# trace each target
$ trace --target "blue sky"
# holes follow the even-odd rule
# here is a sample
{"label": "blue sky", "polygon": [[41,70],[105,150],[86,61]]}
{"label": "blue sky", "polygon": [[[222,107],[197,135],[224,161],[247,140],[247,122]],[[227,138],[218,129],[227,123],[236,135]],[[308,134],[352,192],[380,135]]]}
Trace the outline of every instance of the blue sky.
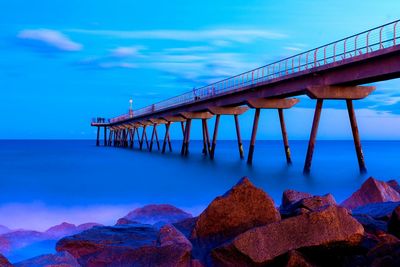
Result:
{"label": "blue sky", "polygon": [[[273,61],[397,19],[400,2],[395,0],[377,1],[280,1],[226,1],[136,1],[118,0],[110,1],[46,0],[30,1],[14,0],[0,2],[0,83],[2,96],[0,100],[0,138],[85,139],[95,137],[94,130],[89,125],[91,118],[97,116],[113,117],[127,111],[129,98],[133,98],[136,109],[214,81],[263,65]],[[367,99],[355,103],[362,139],[400,139],[399,79],[376,84],[377,90]],[[323,111],[319,139],[350,139],[351,135],[344,104],[335,102],[326,105],[327,109]],[[303,96],[300,106],[286,112],[288,132],[291,139],[308,139],[312,118],[314,102]],[[277,114],[273,111],[263,111],[258,139],[279,139],[280,135]],[[221,123],[220,138],[234,139],[233,118],[224,118]],[[244,139],[249,137],[253,112],[249,112],[241,117]],[[193,138],[200,138],[200,125],[194,124]],[[180,138],[179,127],[173,130],[173,137]]]}

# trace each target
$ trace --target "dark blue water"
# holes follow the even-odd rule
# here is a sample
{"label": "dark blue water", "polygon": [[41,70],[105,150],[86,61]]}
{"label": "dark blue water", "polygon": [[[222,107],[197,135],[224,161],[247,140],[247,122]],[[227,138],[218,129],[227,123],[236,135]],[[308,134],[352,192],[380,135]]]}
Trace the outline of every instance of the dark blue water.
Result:
{"label": "dark blue water", "polygon": [[[236,141],[222,141],[218,142],[214,161],[201,155],[202,143],[198,141],[190,142],[190,156],[184,159],[180,154],[180,141],[173,141],[174,152],[163,155],[156,150],[152,152],[110,147],[96,147],[93,141],[0,141],[0,223],[10,227],[41,228],[38,222],[43,222],[43,228],[61,219],[65,211],[65,220],[74,220],[73,212],[78,206],[87,211],[92,221],[99,215],[98,222],[107,222],[107,211],[112,217],[114,213],[98,207],[124,207],[117,211],[121,213],[135,205],[154,203],[168,203],[188,209],[194,213],[198,212],[214,198],[227,190],[243,176],[248,176],[255,185],[264,189],[279,205],[282,192],[289,188],[317,194],[332,193],[339,202],[349,196],[369,175],[384,180],[398,178],[400,173],[400,142],[378,141],[364,141],[363,145],[368,171],[367,175],[360,175],[353,143],[349,141],[318,141],[316,145],[311,175],[303,176],[302,171],[307,145],[306,141],[291,141],[293,165],[287,167],[282,143],[278,141],[257,141],[253,166],[248,166],[245,160],[239,159]],[[40,206],[39,211],[32,208],[20,209],[16,208],[15,214],[3,214],[10,211],[10,205],[27,205],[31,207]],[[85,221],[84,215],[80,214],[76,220]],[[57,213],[56,219],[51,220],[51,212]],[[90,213],[91,207],[97,207],[97,211]],[[109,218],[110,223],[117,218]]]}

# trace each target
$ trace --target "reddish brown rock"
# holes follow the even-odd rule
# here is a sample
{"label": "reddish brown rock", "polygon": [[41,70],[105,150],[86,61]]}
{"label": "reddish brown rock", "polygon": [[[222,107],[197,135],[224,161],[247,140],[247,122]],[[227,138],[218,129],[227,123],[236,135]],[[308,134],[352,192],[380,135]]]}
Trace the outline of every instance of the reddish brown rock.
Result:
{"label": "reddish brown rock", "polygon": [[58,252],[60,253],[53,254],[49,254],[43,255],[14,264],[15,267],[79,267],[81,266],[73,256],[67,252]]}
{"label": "reddish brown rock", "polygon": [[281,207],[284,208],[288,207],[288,206],[297,202],[305,198],[313,197],[312,196],[312,195],[308,193],[292,190],[285,190],[283,193]]}
{"label": "reddish brown rock", "polygon": [[400,205],[394,209],[394,210],[388,223],[388,232],[392,234],[399,238],[400,238]]}
{"label": "reddish brown rock", "polygon": [[13,265],[9,262],[7,258],[0,254],[0,267],[12,267]]}
{"label": "reddish brown rock", "polygon": [[386,183],[394,189],[399,193],[400,193],[400,186],[396,180],[390,180],[386,182]]}
{"label": "reddish brown rock", "polygon": [[133,226],[125,225],[126,226],[104,227],[96,227],[73,236],[61,239],[57,244],[56,251],[66,251],[73,255],[81,265],[89,267],[113,266],[130,266],[134,264],[138,266],[180,266],[185,267],[191,265],[191,243],[180,232],[170,225],[166,225],[159,231],[154,227],[147,225],[137,225]]}
{"label": "reddish brown rock", "polygon": [[254,227],[263,225],[280,220],[280,215],[276,208],[272,199],[262,190],[256,187],[250,182],[248,178],[243,178],[230,190],[222,196],[215,198],[205,210],[201,213],[196,222],[192,235],[192,239],[206,239],[210,238],[216,240],[225,240]]}
{"label": "reddish brown rock", "polygon": [[361,188],[352,194],[349,198],[344,201],[341,205],[349,209],[354,209],[366,205],[366,204],[382,202],[393,201],[393,202],[400,201],[400,194],[390,186],[386,183],[382,181],[379,181],[371,177],[362,184]]}
{"label": "reddish brown rock", "polygon": [[316,266],[312,264],[305,258],[305,256],[299,252],[293,250],[289,252],[287,256],[288,258],[287,262],[285,266],[286,267],[312,267]]}
{"label": "reddish brown rock", "polygon": [[325,210],[319,211],[304,214],[252,229],[244,233],[237,236],[233,241],[218,248],[213,251],[213,259],[217,259],[230,255],[240,255],[247,258],[251,264],[265,264],[270,262],[276,258],[292,250],[308,248],[326,247],[333,246],[349,247],[358,245],[360,242],[364,233],[363,227],[355,219],[351,217],[346,209],[335,206],[328,206]]}
{"label": "reddish brown rock", "polygon": [[147,205],[141,208],[138,208],[129,213],[124,217],[117,221],[123,222],[136,222],[148,224],[168,224],[175,223],[188,218],[190,218],[193,216],[191,214],[187,213],[182,210],[171,205],[165,204],[158,205]]}

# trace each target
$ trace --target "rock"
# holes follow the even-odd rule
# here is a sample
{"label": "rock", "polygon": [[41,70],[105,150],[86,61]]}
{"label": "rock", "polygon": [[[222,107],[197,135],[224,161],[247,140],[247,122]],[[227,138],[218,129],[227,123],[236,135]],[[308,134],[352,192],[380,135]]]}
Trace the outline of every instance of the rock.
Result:
{"label": "rock", "polygon": [[15,267],[53,267],[57,266],[64,267],[80,267],[79,263],[77,261],[72,255],[67,252],[58,252],[60,253],[53,254],[49,254],[43,255],[36,257],[14,264]]}
{"label": "rock", "polygon": [[316,265],[311,264],[305,257],[304,255],[297,251],[293,250],[289,252],[287,257],[288,257],[287,263],[286,263],[285,267],[313,267]]}
{"label": "rock", "polygon": [[280,209],[281,216],[285,218],[295,216],[306,213],[314,211],[316,211],[319,209],[324,208],[328,206],[336,205],[336,202],[334,198],[331,194],[327,194],[323,196],[313,196],[304,198],[300,200],[289,205],[283,206]]}
{"label": "rock", "polygon": [[400,186],[396,180],[390,180],[386,182],[386,183],[399,193],[400,193]]}
{"label": "rock", "polygon": [[347,199],[341,204],[342,206],[352,210],[353,209],[372,203],[384,202],[393,201],[391,202],[400,201],[400,194],[388,184],[382,181],[375,180],[372,176],[363,183],[360,189],[355,192]]}
{"label": "rock", "polygon": [[121,225],[134,224],[138,224],[139,222],[129,220],[125,218],[121,218],[119,219],[118,219],[115,225]]}
{"label": "rock", "polygon": [[392,234],[399,238],[400,238],[400,205],[394,209],[394,210],[388,223],[388,232]]}
{"label": "rock", "polygon": [[173,224],[174,228],[175,227],[183,234],[189,239],[190,238],[196,223],[198,217],[192,217],[194,218],[189,218]]}
{"label": "rock", "polygon": [[387,243],[382,243],[378,244],[375,248],[371,249],[367,254],[367,257],[369,261],[369,266],[376,267],[392,267],[400,266],[400,242],[385,242]]}
{"label": "rock", "polygon": [[400,202],[383,202],[379,203],[374,203],[365,205],[352,210],[352,214],[355,215],[367,215],[371,217],[376,220],[380,220],[387,221],[390,219],[392,213],[396,207],[400,205]]}
{"label": "rock", "polygon": [[10,267],[14,266],[8,261],[8,259],[1,254],[0,255],[0,267]]}
{"label": "rock", "polygon": [[353,216],[358,222],[362,224],[366,232],[368,232],[374,234],[380,234],[383,232],[387,232],[387,223],[383,221],[377,220],[366,214],[353,214]]}
{"label": "rock", "polygon": [[64,222],[60,224],[52,227],[45,231],[45,234],[47,234],[52,237],[56,238],[60,238],[69,235],[77,234],[78,233],[91,228],[95,226],[101,226],[101,224],[93,223],[87,223],[76,226],[75,224],[72,224]]}
{"label": "rock", "polygon": [[193,216],[191,214],[187,213],[182,210],[171,205],[165,204],[159,205],[148,205],[141,208],[138,208],[129,213],[124,217],[117,221],[123,222],[121,223],[130,221],[142,223],[147,224],[161,224],[159,223],[168,224],[175,223],[188,218],[190,218]]}
{"label": "rock", "polygon": [[357,246],[362,239],[364,232],[362,225],[358,223],[355,219],[351,217],[346,209],[336,206],[328,206],[326,209],[308,213],[293,217],[249,230],[239,235],[231,241],[213,250],[212,256],[215,261],[221,258],[234,256],[247,258],[250,264],[267,264],[276,258],[292,250],[319,248],[317,247],[332,248],[337,246],[344,247],[348,247]]}
{"label": "rock", "polygon": [[303,199],[306,198],[312,197],[312,195],[308,193],[301,192],[293,190],[286,190],[283,192],[282,199],[281,208],[283,208],[283,209],[290,205]]}
{"label": "rock", "polygon": [[171,225],[165,225],[159,232],[155,227],[148,225],[122,225],[111,227],[96,227],[73,236],[64,238],[58,242],[56,247],[57,251],[66,251],[73,255],[81,265],[89,267],[95,267],[110,266],[111,262],[115,266],[130,266],[134,264],[138,266],[190,266],[191,262],[191,245],[184,235]]}
{"label": "rock", "polygon": [[276,208],[272,199],[262,190],[256,187],[250,182],[248,178],[242,178],[234,187],[222,196],[215,198],[205,210],[201,213],[196,222],[192,235],[192,239],[211,240],[217,243],[224,241],[235,236],[240,233],[252,228],[270,223],[275,222],[280,220],[280,215]]}

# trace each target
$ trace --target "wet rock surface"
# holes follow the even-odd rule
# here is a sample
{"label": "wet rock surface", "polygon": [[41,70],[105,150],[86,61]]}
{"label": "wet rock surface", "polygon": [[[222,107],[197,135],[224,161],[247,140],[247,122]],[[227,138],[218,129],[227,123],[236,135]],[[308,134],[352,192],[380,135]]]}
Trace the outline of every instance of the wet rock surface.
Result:
{"label": "wet rock surface", "polygon": [[343,208],[335,206],[330,206],[323,210],[307,213],[263,226],[257,227],[237,236],[234,240],[214,250],[214,258],[217,259],[220,255],[238,253],[249,259],[251,264],[266,264],[278,257],[290,251],[304,248],[337,246],[346,247],[356,246],[361,242],[364,231],[362,225],[349,215],[347,210]]}
{"label": "wet rock surface", "polygon": [[400,194],[393,188],[388,183],[374,179],[372,176],[363,183],[359,190],[353,193],[349,198],[344,201],[341,205],[349,209],[354,209],[371,203],[388,202],[388,201],[395,202],[400,201]]}
{"label": "wet rock surface", "polygon": [[223,195],[214,199],[209,205],[200,215],[196,221],[192,234],[192,239],[211,239],[217,242],[226,240],[240,233],[252,228],[280,220],[280,215],[276,208],[272,198],[268,196],[265,192],[253,185],[248,178],[242,178],[234,187]]}

